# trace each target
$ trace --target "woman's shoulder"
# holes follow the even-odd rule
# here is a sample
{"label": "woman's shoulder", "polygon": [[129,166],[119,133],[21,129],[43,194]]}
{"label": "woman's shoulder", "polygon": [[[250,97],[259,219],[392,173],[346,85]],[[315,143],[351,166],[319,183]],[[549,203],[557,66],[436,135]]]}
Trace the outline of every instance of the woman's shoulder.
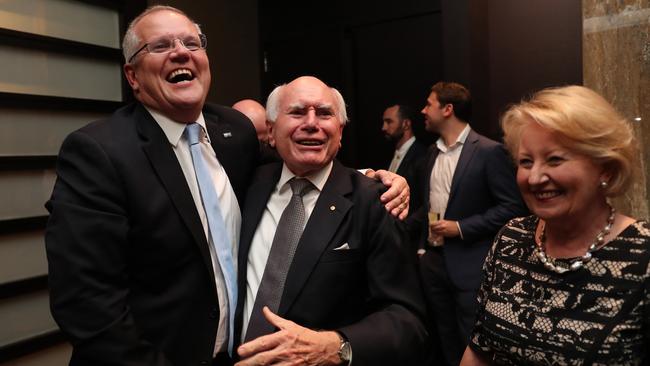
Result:
{"label": "woman's shoulder", "polygon": [[646,220],[635,220],[620,232],[614,240],[616,241],[629,243],[634,246],[636,246],[640,249],[650,250],[650,223]]}
{"label": "woman's shoulder", "polygon": [[523,236],[532,236],[536,230],[537,224],[539,220],[534,214],[529,216],[513,218],[500,230],[498,237],[505,235],[512,236],[512,235]]}

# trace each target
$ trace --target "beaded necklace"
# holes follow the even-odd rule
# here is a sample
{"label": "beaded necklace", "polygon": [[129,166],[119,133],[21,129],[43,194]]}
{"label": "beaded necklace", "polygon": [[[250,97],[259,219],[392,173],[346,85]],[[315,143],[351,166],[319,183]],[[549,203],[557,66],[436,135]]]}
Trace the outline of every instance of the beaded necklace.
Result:
{"label": "beaded necklace", "polygon": [[556,259],[551,257],[546,254],[545,249],[546,238],[545,223],[542,227],[539,239],[536,244],[535,254],[543,265],[549,270],[561,274],[570,271],[575,271],[582,267],[592,259],[592,253],[604,246],[604,239],[610,232],[613,226],[615,217],[616,210],[609,204],[610,213],[605,226],[596,236],[584,255],[578,258],[573,259],[569,265],[556,261]]}

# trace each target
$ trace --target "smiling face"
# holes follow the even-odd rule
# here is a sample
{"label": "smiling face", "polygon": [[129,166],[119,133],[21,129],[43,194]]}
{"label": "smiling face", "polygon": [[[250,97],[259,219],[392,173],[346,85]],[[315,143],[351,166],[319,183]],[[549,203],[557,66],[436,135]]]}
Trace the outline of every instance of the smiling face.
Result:
{"label": "smiling face", "polygon": [[[130,64],[124,65],[124,71],[137,99],[147,106],[160,112],[170,118],[179,122],[194,122],[200,113],[209,89],[211,78],[208,59],[204,49],[193,51],[187,50],[179,41],[174,40],[175,48],[169,52],[163,53],[150,53],[144,50],[137,55]],[[169,10],[160,10],[147,15],[136,24],[134,29],[141,41],[141,45],[163,38],[172,39],[186,39],[190,37],[198,37],[198,31],[195,25],[183,15]]]}
{"label": "smiling face", "polygon": [[605,200],[605,195],[599,187],[600,180],[607,180],[604,169],[585,156],[572,151],[560,142],[556,134],[534,122],[530,121],[522,130],[517,158],[517,182],[526,203],[532,212],[548,222],[568,222],[589,216],[585,214],[602,205]]}
{"label": "smiling face", "polygon": [[438,133],[445,120],[445,118],[449,116],[449,106],[441,106],[436,92],[431,92],[424,107],[421,112],[424,116],[425,130],[429,132]]}
{"label": "smiling face", "polygon": [[301,77],[288,84],[283,88],[279,104],[279,111],[276,121],[269,124],[270,143],[274,145],[287,166],[293,173],[299,176],[305,176],[325,167],[334,158],[340,147],[343,125],[340,119],[334,96],[330,88],[319,80],[311,77]]}

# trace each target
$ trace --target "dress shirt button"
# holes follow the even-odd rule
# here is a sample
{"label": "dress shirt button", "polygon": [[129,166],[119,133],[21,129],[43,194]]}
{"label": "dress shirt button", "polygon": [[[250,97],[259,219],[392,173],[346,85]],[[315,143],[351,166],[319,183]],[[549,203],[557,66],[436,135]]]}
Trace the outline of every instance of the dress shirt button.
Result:
{"label": "dress shirt button", "polygon": [[219,310],[217,308],[213,308],[210,312],[210,318],[215,319],[217,318],[219,314]]}

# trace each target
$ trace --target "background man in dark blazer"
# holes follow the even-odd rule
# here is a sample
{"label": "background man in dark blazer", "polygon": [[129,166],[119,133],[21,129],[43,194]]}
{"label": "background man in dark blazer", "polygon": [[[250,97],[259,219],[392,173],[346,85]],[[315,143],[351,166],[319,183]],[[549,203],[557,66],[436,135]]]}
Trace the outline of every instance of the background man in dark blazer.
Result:
{"label": "background man in dark blazer", "polygon": [[419,142],[416,138],[413,132],[413,109],[409,106],[402,104],[395,104],[385,109],[382,118],[382,131],[389,140],[395,142],[395,151],[392,159],[387,167],[389,171],[393,172],[406,178],[410,186],[414,188],[415,178],[415,168],[419,160],[423,158],[427,150],[426,146]]}
{"label": "background man in dark blazer", "polygon": [[[236,257],[244,195],[258,161],[259,148],[254,128],[245,116],[230,108],[204,104],[211,79],[208,59],[205,52],[206,40],[197,25],[178,9],[164,6],[155,6],[146,10],[131,23],[124,38],[123,49],[126,62],[124,71],[138,101],[118,110],[111,116],[72,133],[62,145],[57,166],[57,182],[47,207],[51,214],[46,233],[52,315],[73,344],[71,365],[178,365],[227,364],[234,339],[232,335],[236,296],[230,304],[230,288],[237,288],[233,261],[232,287],[226,286],[227,259],[224,263],[216,251],[220,247],[236,261]],[[212,181],[225,234],[216,238],[208,221],[215,209],[204,209],[204,192],[199,186],[198,175],[187,132],[191,124],[198,133],[196,144]],[[402,197],[393,193],[385,197],[390,209],[398,210]],[[403,193],[403,179],[393,181],[395,190]]]}
{"label": "background man in dark blazer", "polygon": [[502,145],[476,133],[469,126],[471,99],[469,91],[460,84],[448,82],[439,82],[433,86],[422,113],[425,118],[425,130],[437,133],[441,136],[431,148],[418,173],[419,186],[424,187],[419,194],[423,203],[413,216],[421,229],[421,246],[427,250],[421,257],[420,268],[426,298],[440,338],[444,357],[449,365],[457,365],[461,358],[474,322],[477,305],[476,294],[480,284],[482,266],[495,234],[509,219],[525,214],[525,208],[516,185],[513,165]]}
{"label": "background man in dark blazer", "polygon": [[[313,77],[302,77],[273,90],[266,105],[272,142],[285,162],[262,166],[256,173],[243,213],[244,219],[239,257],[240,298],[236,318],[239,336],[246,342],[237,349],[242,360],[238,365],[269,365],[281,361],[311,360],[304,364],[331,365],[348,364],[351,357],[354,365],[417,365],[427,334],[421,321],[423,313],[413,255],[401,244],[395,221],[377,201],[384,187],[333,160],[339,149],[342,131],[347,118],[343,99],[337,91]],[[291,181],[301,180],[311,187],[302,198],[306,223],[297,243],[294,256],[288,260],[284,274],[285,282],[273,290],[280,298],[276,309],[264,308],[262,320],[271,324],[264,334],[254,333],[254,318],[262,316],[262,307],[268,303],[259,303],[270,265],[277,244],[276,239],[283,226],[281,221],[291,196]]]}

